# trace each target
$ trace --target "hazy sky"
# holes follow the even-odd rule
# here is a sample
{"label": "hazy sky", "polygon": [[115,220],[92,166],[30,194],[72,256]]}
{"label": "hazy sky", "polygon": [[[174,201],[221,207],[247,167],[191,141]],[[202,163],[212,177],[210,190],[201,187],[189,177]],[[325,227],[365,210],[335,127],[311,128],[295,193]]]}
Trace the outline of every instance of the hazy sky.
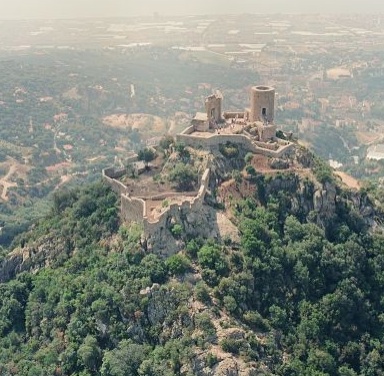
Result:
{"label": "hazy sky", "polygon": [[151,15],[155,12],[166,15],[193,14],[242,13],[314,13],[384,13],[384,0],[255,0],[0,0],[0,19],[52,18],[99,17],[110,17],[119,16],[123,17],[135,15]]}

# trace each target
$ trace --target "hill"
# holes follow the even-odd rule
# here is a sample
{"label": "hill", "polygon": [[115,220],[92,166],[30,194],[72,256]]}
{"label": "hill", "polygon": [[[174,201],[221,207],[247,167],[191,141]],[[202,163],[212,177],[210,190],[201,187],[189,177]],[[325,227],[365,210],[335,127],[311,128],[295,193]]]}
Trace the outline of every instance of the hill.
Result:
{"label": "hill", "polygon": [[[297,148],[289,158],[279,159],[253,155],[228,146],[202,157],[201,150],[189,148],[170,154],[169,159],[177,165],[189,155],[188,164],[192,170],[209,159],[212,173],[203,206],[206,212],[233,224],[223,236],[204,236],[204,229],[193,231],[186,217],[182,223],[171,223],[174,243],[179,246],[166,256],[147,246],[140,225],[119,222],[119,197],[102,183],[56,193],[48,216],[15,239],[10,250],[4,250],[0,273],[3,282],[0,286],[0,373],[6,375],[314,375],[379,375],[384,371],[383,322],[383,238],[380,226],[382,215],[366,193],[348,190],[326,165],[303,148]],[[168,159],[162,179],[170,176],[172,169]],[[200,227],[214,226],[209,215]]]}

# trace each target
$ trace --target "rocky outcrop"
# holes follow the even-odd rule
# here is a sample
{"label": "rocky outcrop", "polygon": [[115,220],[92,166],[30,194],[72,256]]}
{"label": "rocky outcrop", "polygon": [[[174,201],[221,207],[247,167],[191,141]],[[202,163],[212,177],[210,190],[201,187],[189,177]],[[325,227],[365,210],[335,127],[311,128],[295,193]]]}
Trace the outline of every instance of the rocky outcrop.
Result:
{"label": "rocky outcrop", "polygon": [[337,194],[335,185],[331,183],[326,183],[320,187],[314,192],[313,197],[313,210],[317,213],[323,218],[328,218],[332,217],[335,213],[336,207],[336,198]]}
{"label": "rocky outcrop", "polygon": [[14,277],[19,273],[26,271],[30,272],[34,272],[49,265],[60,257],[67,254],[65,245],[57,239],[53,239],[52,236],[47,236],[42,238],[30,245],[28,244],[23,247],[15,248],[0,264],[0,282],[6,282]]}
{"label": "rocky outcrop", "polygon": [[0,263],[0,283],[6,282],[15,277],[23,262],[23,256],[21,252],[12,252],[11,254]]}

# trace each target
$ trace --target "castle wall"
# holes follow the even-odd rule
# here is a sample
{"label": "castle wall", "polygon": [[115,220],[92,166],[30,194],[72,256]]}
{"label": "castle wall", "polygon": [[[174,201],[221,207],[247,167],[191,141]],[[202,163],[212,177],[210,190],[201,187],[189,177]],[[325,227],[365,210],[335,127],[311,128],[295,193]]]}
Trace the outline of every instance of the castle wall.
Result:
{"label": "castle wall", "polygon": [[269,124],[271,125],[262,125],[258,127],[259,130],[260,140],[264,142],[270,140],[274,140],[276,137],[277,126],[273,124]]}
{"label": "castle wall", "polygon": [[195,130],[194,126],[192,125],[188,127],[180,134],[183,135],[188,135],[192,134]]}
{"label": "castle wall", "polygon": [[158,195],[146,196],[138,196],[138,198],[140,198],[144,200],[158,201],[167,199],[175,197],[183,196],[190,197],[194,197],[199,193],[196,191],[192,191],[194,192],[174,192],[166,193],[168,192],[157,194]]}
{"label": "castle wall", "polygon": [[192,125],[194,128],[194,130],[204,132],[209,131],[209,121],[203,121],[195,120],[196,119],[192,120]]}
{"label": "castle wall", "polygon": [[138,155],[136,154],[134,155],[133,155],[129,157],[128,156],[125,160],[125,163],[128,164],[135,162],[138,160]]}
{"label": "castle wall", "polygon": [[127,188],[124,184],[117,180],[115,180],[119,178],[122,176],[126,173],[126,169],[122,169],[116,170],[113,168],[106,168],[108,169],[103,169],[102,174],[103,181],[117,194],[120,195],[127,193]]}
{"label": "castle wall", "polygon": [[227,119],[234,119],[236,118],[240,119],[244,119],[245,115],[245,113],[243,112],[224,112],[224,118]]}
{"label": "castle wall", "polygon": [[193,231],[192,229],[197,229],[199,225],[199,216],[201,213],[205,195],[209,186],[210,170],[206,169],[202,176],[199,190],[196,196],[192,201],[186,200],[179,204],[172,204],[155,220],[150,220],[145,216],[143,221],[145,234],[148,242],[156,247],[156,251],[163,255],[167,255],[177,251],[169,247],[175,242],[168,241],[173,238],[170,228],[172,223],[182,224],[185,218],[189,218],[189,222],[194,223],[190,230],[184,229],[188,232]]}
{"label": "castle wall", "polygon": [[146,204],[144,200],[134,197],[130,197],[125,194],[121,194],[121,216],[124,221],[132,221],[142,223],[143,219],[146,214]]}
{"label": "castle wall", "polygon": [[280,143],[265,143],[256,141],[252,141],[249,137],[241,134],[224,135],[218,134],[213,134],[208,137],[202,137],[185,134],[180,134],[176,136],[177,141],[194,148],[214,149],[218,149],[219,145],[229,142],[234,143],[246,150],[257,154],[261,154],[272,157],[280,157],[294,148],[295,145],[288,143],[279,147]]}

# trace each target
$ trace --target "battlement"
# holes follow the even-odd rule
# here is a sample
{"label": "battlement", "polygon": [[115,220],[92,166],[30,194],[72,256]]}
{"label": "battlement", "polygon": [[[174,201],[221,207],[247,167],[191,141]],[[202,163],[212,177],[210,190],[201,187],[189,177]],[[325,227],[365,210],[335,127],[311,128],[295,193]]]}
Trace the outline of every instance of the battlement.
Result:
{"label": "battlement", "polygon": [[[157,230],[168,228],[171,220],[180,216],[181,214],[186,215],[190,212],[199,211],[204,202],[204,198],[208,188],[210,175],[210,170],[207,168],[201,176],[199,190],[195,192],[169,192],[147,196],[131,196],[129,192],[129,188],[120,181],[118,179],[126,173],[126,169],[105,168],[102,173],[103,179],[111,188],[115,192],[120,195],[121,201],[121,216],[124,221],[129,222],[135,222],[143,224],[145,234],[149,236],[155,236]],[[165,200],[169,201],[168,205],[164,205]]]}

